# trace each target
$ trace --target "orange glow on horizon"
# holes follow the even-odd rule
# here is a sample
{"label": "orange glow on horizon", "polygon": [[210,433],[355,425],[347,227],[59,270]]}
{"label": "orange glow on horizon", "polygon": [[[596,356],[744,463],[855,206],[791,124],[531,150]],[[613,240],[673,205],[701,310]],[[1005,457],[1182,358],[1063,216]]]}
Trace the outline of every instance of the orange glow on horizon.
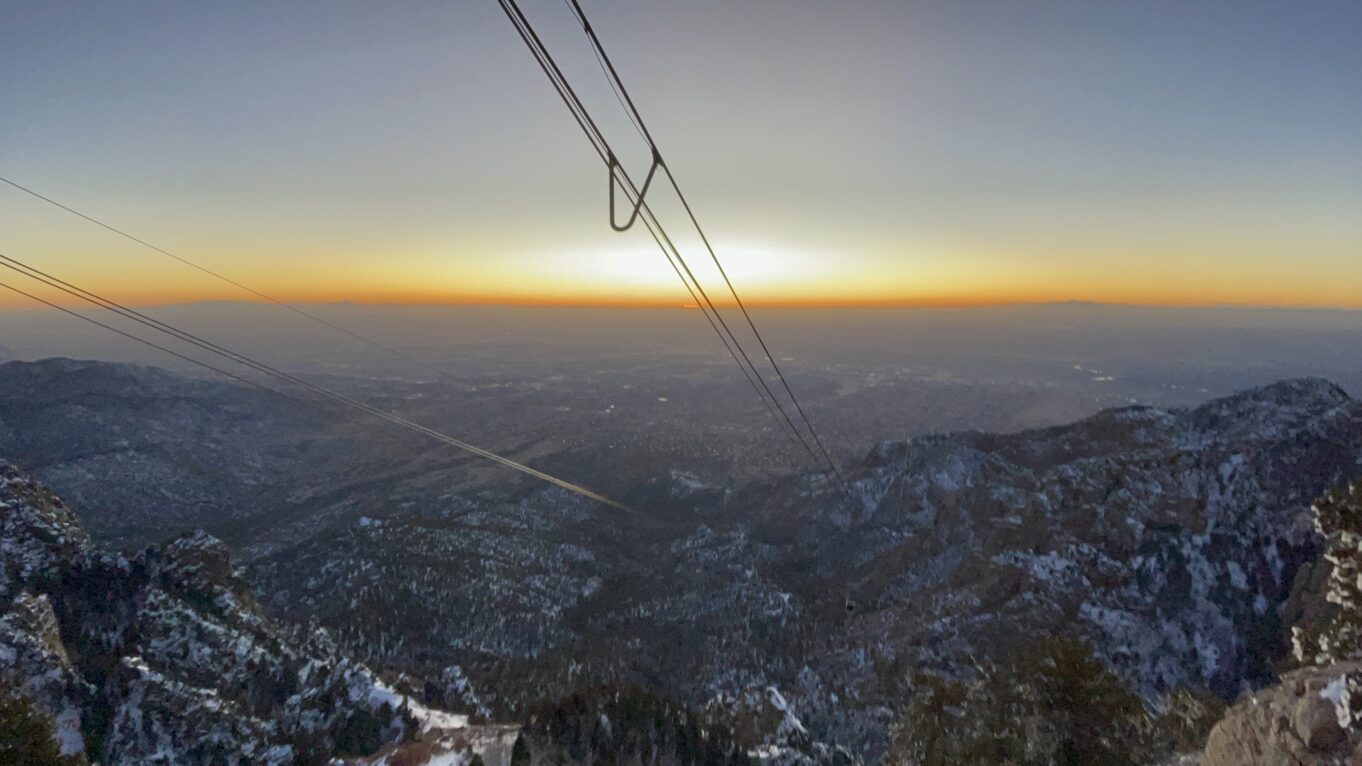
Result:
{"label": "orange glow on horizon", "polygon": [[[1077,253],[1042,254],[1004,253],[922,245],[905,251],[844,256],[803,252],[776,246],[723,248],[720,255],[746,306],[769,308],[962,308],[1022,304],[1075,302],[1164,307],[1233,306],[1362,309],[1362,270],[1337,270],[1329,281],[1304,271],[1284,275],[1273,259],[1243,259],[1228,273],[1219,259],[1165,252],[1152,257],[1081,258]],[[656,251],[597,248],[573,252],[532,250],[498,256],[454,255],[439,247],[418,247],[390,254],[365,247],[330,252],[301,248],[286,253],[257,251],[245,256],[224,247],[194,254],[197,262],[285,302],[305,304],[578,306],[587,307],[692,307],[695,302]],[[253,301],[254,296],[131,246],[124,251],[65,249],[24,256],[25,262],[127,305],[148,306],[215,301]],[[691,265],[713,302],[724,307],[735,305],[722,278],[706,259],[692,258]],[[71,308],[81,305],[74,300],[13,274],[1,280]],[[28,299],[0,289],[0,310],[37,307]]]}
{"label": "orange glow on horizon", "polygon": [[[1346,302],[1313,301],[1303,298],[1297,301],[1261,299],[1224,300],[1191,296],[1122,295],[1076,296],[1069,294],[969,294],[793,297],[747,296],[740,291],[744,305],[753,308],[776,309],[922,309],[976,308],[1067,303],[1160,308],[1238,307],[1255,308],[1362,310],[1362,299]],[[617,297],[609,296],[530,294],[510,292],[473,294],[456,294],[434,291],[347,293],[301,293],[290,291],[271,293],[281,301],[302,305],[349,304],[377,306],[480,306],[621,308],[697,310],[694,302],[663,297]],[[216,291],[176,292],[148,291],[114,294],[106,290],[102,294],[128,306],[147,307],[217,302],[266,303],[247,295],[231,295]],[[95,310],[90,304],[31,285],[23,285],[23,289],[68,309]],[[27,298],[6,291],[0,293],[0,311],[48,309]],[[730,295],[726,300],[712,296],[714,304],[724,309],[737,307]]]}

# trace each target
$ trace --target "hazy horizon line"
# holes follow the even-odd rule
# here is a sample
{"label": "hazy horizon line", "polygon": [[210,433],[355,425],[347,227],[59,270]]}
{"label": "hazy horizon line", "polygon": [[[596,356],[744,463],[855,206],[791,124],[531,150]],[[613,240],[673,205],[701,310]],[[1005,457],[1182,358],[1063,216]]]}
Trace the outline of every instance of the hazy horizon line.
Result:
{"label": "hazy horizon line", "polygon": [[[1329,305],[1177,302],[1124,302],[1075,299],[1042,301],[968,301],[943,299],[939,300],[827,301],[743,301],[748,308],[775,309],[862,309],[873,310],[896,309],[956,309],[1074,307],[1142,309],[1217,309],[1346,312],[1362,312],[1362,306]],[[633,309],[667,309],[696,310],[697,304],[654,301],[608,301],[480,300],[440,301],[362,301],[343,299],[339,300],[298,300],[281,302],[293,306],[343,307],[398,307],[421,308],[452,307],[561,308]],[[269,301],[245,299],[206,299],[158,303],[126,303],[137,308],[175,308],[220,305],[269,306]],[[0,313],[30,313],[59,310],[45,306],[35,306],[30,308],[14,307],[0,308]],[[732,301],[714,301],[721,309],[737,309],[737,304]]]}

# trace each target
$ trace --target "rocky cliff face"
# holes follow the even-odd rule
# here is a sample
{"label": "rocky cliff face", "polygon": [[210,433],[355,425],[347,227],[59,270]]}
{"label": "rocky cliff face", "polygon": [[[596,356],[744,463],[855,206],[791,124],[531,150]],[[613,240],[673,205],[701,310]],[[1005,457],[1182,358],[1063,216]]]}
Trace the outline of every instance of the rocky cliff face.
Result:
{"label": "rocky cliff face", "polygon": [[109,553],[92,544],[71,512],[50,492],[8,464],[0,464],[0,679],[53,719],[61,752],[74,758],[111,764],[182,763],[319,763],[335,755],[362,754],[434,727],[459,728],[467,720],[407,701],[382,683],[372,671],[341,653],[323,630],[285,625],[263,615],[222,543],[203,533],[191,533],[131,556]]}
{"label": "rocky cliff face", "polygon": [[1326,493],[1313,506],[1315,528],[1328,542],[1319,567],[1328,570],[1326,577],[1299,578],[1297,591],[1301,600],[1323,602],[1319,608],[1299,610],[1300,619],[1293,627],[1293,660],[1306,666],[1284,676],[1278,684],[1244,696],[1210,733],[1203,760],[1205,766],[1226,766],[1230,764],[1362,764],[1362,632],[1362,579],[1358,579],[1362,557],[1362,484],[1354,482]]}
{"label": "rocky cliff face", "polygon": [[1237,703],[1211,731],[1201,761],[1202,766],[1322,766],[1362,763],[1362,727],[1352,720],[1342,699],[1345,689],[1351,685],[1355,687],[1362,678],[1362,663],[1336,663],[1324,668],[1306,668],[1288,673],[1278,683],[1247,695]]}

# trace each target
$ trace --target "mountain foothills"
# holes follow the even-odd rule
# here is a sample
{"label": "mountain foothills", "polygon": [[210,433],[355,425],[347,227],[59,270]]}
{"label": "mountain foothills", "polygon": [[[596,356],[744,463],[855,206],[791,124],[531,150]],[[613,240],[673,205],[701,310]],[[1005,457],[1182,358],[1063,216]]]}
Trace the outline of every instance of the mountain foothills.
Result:
{"label": "mountain foothills", "polygon": [[[659,470],[607,445],[521,442],[512,455],[612,490],[644,513],[632,515],[496,473],[421,442],[242,386],[187,379],[149,368],[65,360],[0,364],[0,455],[14,464],[0,472],[0,678],[8,688],[0,724],[52,744],[52,758],[107,763],[317,763],[344,758],[390,763],[682,763],[763,760],[784,763],[1170,763],[1180,756],[1212,765],[1346,762],[1362,739],[1361,595],[1362,496],[1347,483],[1362,471],[1362,404],[1322,379],[1287,380],[1182,410],[1127,406],[1060,427],[1002,435],[966,431],[879,444],[844,470],[852,497],[820,473],[741,482],[699,463]],[[172,529],[199,530],[147,545]],[[78,518],[43,483],[70,500]]]}

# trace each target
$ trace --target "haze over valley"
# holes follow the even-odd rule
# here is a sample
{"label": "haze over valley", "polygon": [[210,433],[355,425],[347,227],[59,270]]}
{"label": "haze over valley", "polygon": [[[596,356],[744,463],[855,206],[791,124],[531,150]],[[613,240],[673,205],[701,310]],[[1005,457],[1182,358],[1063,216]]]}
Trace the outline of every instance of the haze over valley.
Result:
{"label": "haze over valley", "polygon": [[[667,475],[670,468],[727,474],[739,481],[810,466],[783,436],[696,310],[656,309],[316,305],[306,310],[401,351],[400,357],[266,304],[214,303],[152,308],[148,314],[290,370],[304,373],[491,449],[600,462],[588,469],[618,491]],[[1292,376],[1328,378],[1352,393],[1362,389],[1362,355],[1343,352],[1362,343],[1362,312],[1229,308],[1177,309],[1072,304],[987,308],[933,309],[760,309],[757,314],[777,355],[839,460],[859,458],[878,441],[960,430],[1008,432],[1069,422],[1109,407],[1136,403],[1177,408]],[[67,357],[152,364],[197,377],[203,370],[67,317],[29,312],[3,314],[9,358]],[[385,434],[383,425],[360,426],[358,433]]]}

